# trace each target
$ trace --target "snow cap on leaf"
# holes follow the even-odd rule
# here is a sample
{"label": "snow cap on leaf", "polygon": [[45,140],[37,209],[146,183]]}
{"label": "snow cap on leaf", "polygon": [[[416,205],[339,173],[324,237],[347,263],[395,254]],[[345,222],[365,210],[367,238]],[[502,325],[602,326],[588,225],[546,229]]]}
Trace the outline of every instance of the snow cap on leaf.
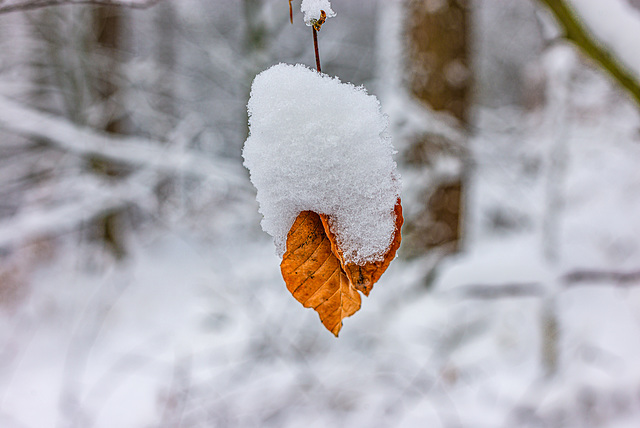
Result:
{"label": "snow cap on leaf", "polygon": [[331,231],[343,253],[345,262],[362,264],[383,260],[392,243],[396,228],[394,208],[400,195],[400,179],[392,156],[395,152],[387,132],[387,118],[381,113],[379,101],[364,89],[317,72],[302,65],[279,64],[259,74],[254,80],[248,105],[250,133],[243,150],[244,164],[250,171],[251,180],[257,190],[263,229],[273,237],[280,257],[285,253],[287,235],[297,216],[306,210],[330,217]]}

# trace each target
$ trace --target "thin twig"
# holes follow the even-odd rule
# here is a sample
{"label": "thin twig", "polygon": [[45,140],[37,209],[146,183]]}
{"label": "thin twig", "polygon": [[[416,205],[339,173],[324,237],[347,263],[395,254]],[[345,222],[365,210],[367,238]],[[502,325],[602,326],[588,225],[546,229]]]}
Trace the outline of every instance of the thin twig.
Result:
{"label": "thin twig", "polygon": [[292,0],[289,0],[289,5],[290,19],[290,23],[293,24],[293,13]]}
{"label": "thin twig", "polygon": [[320,74],[321,72],[321,66],[319,52],[318,43],[317,32],[314,26],[312,26],[313,36],[314,45],[315,51],[315,55],[317,70]]}

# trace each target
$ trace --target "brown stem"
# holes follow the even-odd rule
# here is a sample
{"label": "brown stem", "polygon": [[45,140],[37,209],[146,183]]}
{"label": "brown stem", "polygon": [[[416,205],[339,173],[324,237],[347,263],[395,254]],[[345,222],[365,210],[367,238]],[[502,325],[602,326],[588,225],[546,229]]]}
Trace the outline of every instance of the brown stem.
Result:
{"label": "brown stem", "polygon": [[293,24],[293,13],[292,0],[289,0],[290,23]]}
{"label": "brown stem", "polygon": [[313,28],[312,26],[314,45],[315,51],[315,55],[317,70],[320,74],[321,72],[321,66],[319,52],[318,43],[317,32],[314,26]]}

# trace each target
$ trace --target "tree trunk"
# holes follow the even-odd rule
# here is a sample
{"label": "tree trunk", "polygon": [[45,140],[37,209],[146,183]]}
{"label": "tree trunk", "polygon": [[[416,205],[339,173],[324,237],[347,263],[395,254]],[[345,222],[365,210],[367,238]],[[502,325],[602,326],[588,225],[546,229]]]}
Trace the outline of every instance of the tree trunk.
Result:
{"label": "tree trunk", "polygon": [[[117,107],[118,87],[113,78],[117,74],[120,63],[121,38],[123,19],[120,8],[111,6],[102,6],[96,8],[93,15],[95,38],[99,54],[106,58],[105,67],[99,71],[93,84],[99,101],[105,106],[103,114],[105,116],[103,123],[104,131],[113,134],[125,134],[125,127],[121,110]],[[120,211],[106,212],[96,220],[96,231],[98,236],[118,259],[123,258],[126,254],[126,247],[122,227],[124,212]],[[125,169],[114,163],[94,156],[90,161],[91,167],[95,172],[116,179],[128,173]]]}
{"label": "tree trunk", "polygon": [[[106,68],[100,70],[94,83],[97,96],[106,103],[113,103],[116,96],[118,88],[114,81],[113,77],[119,67],[120,60],[119,55],[122,20],[120,13],[119,8],[111,6],[102,6],[95,9],[93,19],[94,23],[95,39],[100,53],[104,55]],[[122,133],[123,126],[116,110],[116,113],[107,118],[104,126],[104,130],[109,133]]]}
{"label": "tree trunk", "polygon": [[467,0],[412,0],[408,2],[407,28],[409,45],[407,58],[410,62],[410,88],[415,96],[430,105],[432,109],[449,113],[464,124],[468,122],[470,89],[469,68],[469,13]]}
{"label": "tree trunk", "polygon": [[[405,55],[407,70],[407,85],[413,95],[434,110],[445,113],[455,118],[461,127],[466,130],[469,119],[471,86],[469,36],[470,27],[468,2],[464,0],[407,0],[405,28],[407,44]],[[462,236],[461,228],[464,190],[463,176],[465,154],[458,144],[443,140],[441,136],[424,135],[418,137],[404,154],[404,162],[412,168],[425,168],[431,171],[431,179],[423,193],[424,206],[417,218],[407,223],[406,232],[409,254],[417,255],[438,247],[446,252],[457,250]],[[437,163],[444,158],[453,158],[459,165],[459,172],[443,174],[437,172]]]}

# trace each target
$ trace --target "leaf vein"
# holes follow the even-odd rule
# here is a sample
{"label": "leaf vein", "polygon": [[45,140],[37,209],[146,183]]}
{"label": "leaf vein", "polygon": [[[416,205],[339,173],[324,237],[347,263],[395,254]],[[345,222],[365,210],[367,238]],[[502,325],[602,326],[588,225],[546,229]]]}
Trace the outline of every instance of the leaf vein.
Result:
{"label": "leaf vein", "polygon": [[310,215],[310,211],[305,211],[300,214],[301,215],[306,213],[306,216],[302,219],[300,221],[297,227],[289,232],[290,235],[295,235],[295,234],[298,230],[306,221]]}
{"label": "leaf vein", "polygon": [[[317,269],[313,272],[314,274],[318,272],[333,255],[334,254],[330,253],[329,254],[327,257]],[[305,278],[303,282],[298,285],[295,290],[292,291],[292,295],[293,294],[298,291],[298,289],[302,286],[310,279],[311,279],[311,275],[306,278]],[[322,285],[321,283],[320,288]]]}
{"label": "leaf vein", "polygon": [[[337,268],[327,279],[327,280],[322,283],[314,293],[307,298],[303,304],[304,305],[316,295],[334,276],[338,270]],[[316,306],[312,308],[315,309],[323,303],[324,303],[324,301]]]}
{"label": "leaf vein", "polygon": [[[326,236],[323,232],[323,236],[317,246],[303,262],[294,269],[293,268],[293,272],[297,271],[300,267],[302,267],[305,263],[311,259],[311,258],[322,244],[326,238]],[[314,233],[318,228],[318,224],[316,224],[316,229],[314,229]]]}
{"label": "leaf vein", "polygon": [[[313,308],[315,309],[317,308],[328,301],[339,292],[340,292],[340,287],[338,287],[335,291],[335,292],[331,294],[328,298],[324,299],[323,301]],[[338,271],[338,270],[339,269],[335,270]],[[335,275],[335,272],[334,273]]]}

